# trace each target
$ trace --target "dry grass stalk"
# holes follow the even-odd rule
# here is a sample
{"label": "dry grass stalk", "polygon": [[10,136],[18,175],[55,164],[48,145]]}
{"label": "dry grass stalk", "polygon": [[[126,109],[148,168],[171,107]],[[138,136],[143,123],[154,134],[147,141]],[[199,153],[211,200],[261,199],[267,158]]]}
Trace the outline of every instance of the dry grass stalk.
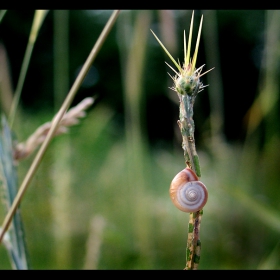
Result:
{"label": "dry grass stalk", "polygon": [[[15,145],[14,150],[14,154],[13,156],[16,161],[21,160],[28,157],[39,145],[43,143],[50,129],[52,122],[47,122],[42,125],[24,142],[19,143]],[[90,97],[86,97],[88,98],[83,99],[79,104],[72,108],[63,116],[55,133],[55,135],[59,135],[67,132],[69,127],[79,123],[79,118],[85,117],[86,114],[85,111],[89,106],[93,104],[94,99]]]}
{"label": "dry grass stalk", "polygon": [[97,215],[92,218],[90,225],[90,230],[86,248],[87,250],[84,267],[84,269],[88,270],[89,269],[97,269],[98,267],[98,262],[100,258],[100,249],[102,244],[103,238],[103,234],[106,223],[105,219],[100,215]]}

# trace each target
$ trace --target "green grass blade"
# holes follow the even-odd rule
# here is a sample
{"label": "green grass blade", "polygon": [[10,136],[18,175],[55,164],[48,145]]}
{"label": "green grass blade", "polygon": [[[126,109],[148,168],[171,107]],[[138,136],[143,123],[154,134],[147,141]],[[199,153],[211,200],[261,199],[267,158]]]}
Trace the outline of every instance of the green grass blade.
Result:
{"label": "green grass blade", "polygon": [[0,13],[0,24],[2,20],[7,11],[8,10],[1,10]]}
{"label": "green grass blade", "polygon": [[35,13],[33,22],[31,30],[27,47],[24,57],[23,62],[21,69],[19,78],[15,92],[13,102],[11,107],[11,111],[9,117],[9,121],[11,128],[12,128],[18,106],[21,93],[29,64],[33,49],[36,40],[41,26],[44,19],[48,11],[46,10],[36,10]]}
{"label": "green grass blade", "polygon": [[248,194],[244,191],[240,189],[227,189],[227,191],[241,203],[247,210],[264,224],[273,230],[280,232],[280,214],[276,211],[268,206],[263,204],[258,201],[254,199]]}
{"label": "green grass blade", "polygon": [[[7,213],[10,208],[17,193],[18,183],[17,172],[16,168],[14,164],[12,144],[12,134],[7,123],[6,118],[2,115],[2,124],[0,138],[0,188],[2,201],[5,206],[5,210]],[[10,246],[6,246],[9,254],[13,269],[28,269],[27,254],[27,250],[24,238],[24,232],[23,225],[19,209],[16,210],[11,226],[8,233],[9,235],[9,241]]]}
{"label": "green grass blade", "polygon": [[268,270],[268,269],[272,270],[279,269],[279,255],[280,243],[278,242],[274,248],[268,256],[262,260],[260,264],[258,265],[257,269],[260,270]]}

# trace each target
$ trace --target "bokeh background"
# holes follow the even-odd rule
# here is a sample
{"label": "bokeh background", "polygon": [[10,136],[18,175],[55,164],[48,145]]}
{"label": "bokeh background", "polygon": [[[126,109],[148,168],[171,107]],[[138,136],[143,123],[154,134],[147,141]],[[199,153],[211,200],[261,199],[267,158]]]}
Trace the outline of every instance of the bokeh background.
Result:
{"label": "bokeh background", "polygon": [[[123,10],[100,51],[72,104],[76,104],[86,97],[93,96],[96,101],[78,125],[71,127],[68,134],[56,137],[52,142],[20,205],[31,267],[38,269],[184,269],[189,214],[181,212],[172,205],[168,192],[171,179],[185,167],[180,132],[177,123],[179,112],[178,95],[170,89],[172,81],[167,72],[174,75],[164,62],[172,63],[153,36],[150,29],[154,31],[175,59],[183,60],[183,30],[188,34],[192,10]],[[273,10],[196,10],[194,16],[193,53],[201,15],[204,19],[197,66],[205,64],[204,71],[216,67],[201,79],[210,86],[197,96],[194,110],[196,148],[200,159],[202,180],[208,188],[210,198],[204,209],[201,226],[201,240],[202,244],[200,269],[280,269],[280,210],[279,97],[280,11]],[[98,37],[111,14],[112,10],[50,10],[46,16],[35,44],[22,92],[19,109],[13,130],[19,142],[24,141],[38,126],[50,120],[58,110]],[[8,10],[0,23],[1,89],[1,108],[3,115],[8,113],[13,92],[16,87],[34,16],[34,10]],[[18,176],[21,183],[33,159],[34,155],[18,163]],[[0,269],[11,269],[6,250],[0,245]],[[0,210],[1,222],[4,218],[4,210]]]}

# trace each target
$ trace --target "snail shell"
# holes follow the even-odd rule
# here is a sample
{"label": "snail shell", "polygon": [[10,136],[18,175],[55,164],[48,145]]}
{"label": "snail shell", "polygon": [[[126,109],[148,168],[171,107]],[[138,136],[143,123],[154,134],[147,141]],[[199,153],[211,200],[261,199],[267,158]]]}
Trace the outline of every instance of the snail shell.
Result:
{"label": "snail shell", "polygon": [[194,212],[198,211],[202,209],[206,203],[208,198],[208,192],[206,186],[200,181],[198,181],[198,178],[194,172],[190,168],[186,168],[178,173],[174,178],[171,183],[169,193],[172,201],[177,208],[184,212]]}

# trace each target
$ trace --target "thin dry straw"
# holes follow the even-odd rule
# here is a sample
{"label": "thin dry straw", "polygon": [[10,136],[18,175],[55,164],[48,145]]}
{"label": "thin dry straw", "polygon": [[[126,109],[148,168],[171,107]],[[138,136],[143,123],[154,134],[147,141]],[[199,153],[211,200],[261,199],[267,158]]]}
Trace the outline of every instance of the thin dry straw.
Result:
{"label": "thin dry straw", "polygon": [[106,222],[104,218],[100,215],[95,215],[97,216],[93,217],[90,223],[89,236],[87,242],[86,251],[87,249],[85,262],[84,267],[84,269],[97,269],[98,267],[98,262],[100,258],[100,250],[103,240],[104,234],[104,229],[106,225]]}
{"label": "thin dry straw", "polygon": [[1,244],[4,235],[8,228],[10,224],[14,214],[31,180],[34,175],[45,152],[63,116],[69,107],[73,99],[85,77],[97,54],[116,20],[120,10],[115,10],[108,21],[98,39],[75,81],[66,98],[60,109],[53,119],[52,125],[46,138],[35,157],[22,183],[11,207],[4,220],[2,227],[2,231],[0,234],[0,242]]}

